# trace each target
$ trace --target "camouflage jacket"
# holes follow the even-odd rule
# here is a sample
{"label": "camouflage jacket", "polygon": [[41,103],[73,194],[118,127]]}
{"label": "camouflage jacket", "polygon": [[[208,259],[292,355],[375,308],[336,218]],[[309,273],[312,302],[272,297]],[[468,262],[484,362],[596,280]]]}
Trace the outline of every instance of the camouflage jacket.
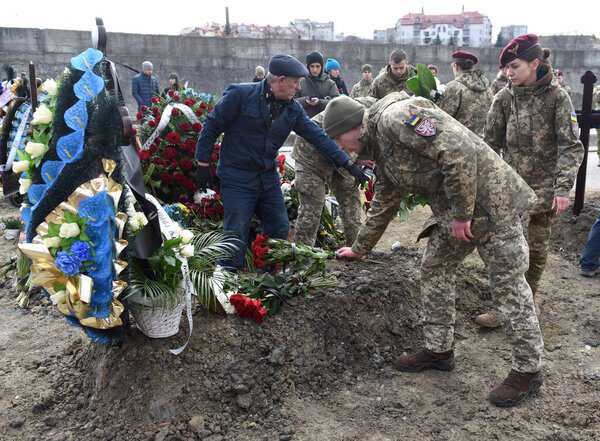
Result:
{"label": "camouflage jacket", "polygon": [[489,110],[493,97],[493,93],[489,87],[489,83],[482,70],[467,70],[460,73],[457,78],[446,85],[444,93],[438,106],[447,113],[479,136],[482,136],[487,114]]}
{"label": "camouflage jacket", "polygon": [[593,102],[595,110],[600,110],[600,85],[598,85],[594,87],[593,92]]}
{"label": "camouflage jacket", "polygon": [[394,75],[389,65],[387,65],[384,71],[383,71],[374,79],[370,95],[378,100],[393,92],[398,92],[405,91],[410,95],[412,95],[406,84],[407,80],[412,77],[417,75],[417,69],[408,64],[406,71],[402,77],[398,78]]}
{"label": "camouflage jacket", "polygon": [[[324,179],[329,174],[330,169],[334,167],[324,154],[318,151],[315,147],[302,137],[297,135],[291,155],[295,162],[304,169],[312,169],[316,175],[320,176]],[[362,97],[355,100],[362,104],[367,108],[374,104],[376,100],[371,97]],[[319,128],[323,128],[323,119],[324,113],[322,112],[311,119]],[[350,176],[344,168],[337,169],[343,176],[347,175]]]}
{"label": "camouflage jacket", "polygon": [[[544,77],[530,87],[508,86],[510,102],[505,102],[502,91],[495,95],[486,123],[484,140],[497,151],[502,151],[505,161],[514,168],[536,193],[539,200],[533,212],[550,211],[555,196],[568,197],[584,152],[583,146],[579,138],[579,131],[572,103],[565,90],[561,88],[549,69]],[[545,106],[552,105],[546,95],[552,93],[552,89],[557,89],[554,107],[554,121],[550,120],[549,113]],[[507,106],[506,113],[502,106]]]}
{"label": "camouflage jacket", "polygon": [[370,95],[371,89],[373,85],[373,80],[367,82],[364,79],[354,85],[350,92],[350,97],[353,98],[366,97]]}
{"label": "camouflage jacket", "polygon": [[572,102],[574,98],[573,92],[570,86],[563,81],[563,82],[561,85],[561,86],[567,93]]}
{"label": "camouflage jacket", "polygon": [[[303,77],[300,81],[300,90],[295,93],[295,98],[303,108],[310,118],[323,111],[331,99],[340,95],[340,94],[334,81],[326,74],[322,74],[318,77],[311,77],[313,76]],[[315,96],[319,98],[319,103],[314,106],[309,105],[306,100],[309,98]]]}
{"label": "camouflage jacket", "polygon": [[420,97],[409,98],[405,93],[392,93],[373,105],[365,114],[359,139],[374,156],[376,181],[374,188],[375,194],[367,217],[352,248],[355,253],[364,254],[373,248],[398,210],[401,199],[405,192],[417,193],[426,198],[436,218],[444,219],[449,216],[459,221],[466,221],[481,217],[500,223],[530,208],[535,202],[536,196],[521,177],[478,137],[427,99]]}
{"label": "camouflage jacket", "polygon": [[505,76],[500,73],[499,71],[496,77],[493,81],[490,87],[493,93],[494,95],[508,84],[508,78]]}

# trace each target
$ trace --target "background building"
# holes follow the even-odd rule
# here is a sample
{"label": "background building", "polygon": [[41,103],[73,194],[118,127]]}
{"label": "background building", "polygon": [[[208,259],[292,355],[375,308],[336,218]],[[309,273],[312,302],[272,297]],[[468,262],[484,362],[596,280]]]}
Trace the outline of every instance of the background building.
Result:
{"label": "background building", "polygon": [[396,42],[404,44],[426,45],[435,44],[478,47],[491,46],[491,32],[492,28],[490,20],[485,16],[476,11],[464,12],[460,14],[442,15],[426,15],[422,13],[410,13],[402,17],[396,24]]}
{"label": "background building", "polygon": [[521,35],[527,34],[527,26],[521,25],[512,25],[508,26],[504,26],[500,28],[500,35],[501,39],[507,43],[514,38]]}
{"label": "background building", "polygon": [[314,40],[335,41],[334,22],[330,22],[322,23],[316,22],[306,19],[295,19],[293,23],[299,30],[303,32],[307,35],[309,40]]}

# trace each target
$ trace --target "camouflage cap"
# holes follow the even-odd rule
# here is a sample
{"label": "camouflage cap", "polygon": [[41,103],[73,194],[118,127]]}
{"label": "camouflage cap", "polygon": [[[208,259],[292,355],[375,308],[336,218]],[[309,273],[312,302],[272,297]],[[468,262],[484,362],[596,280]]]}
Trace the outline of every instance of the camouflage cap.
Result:
{"label": "camouflage cap", "polygon": [[371,64],[364,64],[361,68],[361,72],[372,72],[373,70],[373,68]]}

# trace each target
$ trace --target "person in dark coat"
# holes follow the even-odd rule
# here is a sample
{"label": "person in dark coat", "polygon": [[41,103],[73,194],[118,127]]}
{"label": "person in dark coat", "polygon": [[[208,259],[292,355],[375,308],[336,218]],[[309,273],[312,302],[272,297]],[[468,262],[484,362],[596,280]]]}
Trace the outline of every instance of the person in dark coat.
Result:
{"label": "person in dark coat", "polygon": [[323,111],[331,100],[340,95],[336,85],[323,70],[323,55],[315,51],[307,55],[306,60],[306,65],[310,74],[300,80],[300,89],[295,96],[296,101],[303,107],[310,119]]}
{"label": "person in dark coat", "polygon": [[332,58],[328,58],[325,67],[325,71],[334,82],[339,91],[340,95],[350,96],[344,80],[341,77],[340,71],[341,67],[338,61]]}
{"label": "person in dark coat", "polygon": [[180,85],[178,75],[177,73],[171,73],[169,77],[169,87],[165,88],[162,94],[164,96],[166,96],[171,89],[175,92],[179,92],[179,91],[184,89],[184,87]]}
{"label": "person in dark coat", "polygon": [[259,82],[263,80],[265,75],[265,68],[259,65],[255,67],[255,76],[252,81],[255,82]]}
{"label": "person in dark coat", "polygon": [[293,99],[294,93],[300,89],[300,78],[308,75],[307,69],[296,59],[288,55],[274,55],[270,61],[266,78],[262,82],[234,84],[230,85],[205,121],[197,144],[195,157],[199,161],[195,176],[200,190],[212,187],[212,176],[209,166],[216,139],[224,132],[216,174],[220,180],[221,197],[224,208],[224,229],[230,237],[235,237],[238,250],[228,259],[219,263],[229,270],[235,270],[243,266],[252,215],[256,213],[262,223],[263,233],[272,238],[286,239],[289,234],[289,222],[281,189],[277,165],[278,151],[292,130],[307,140],[326,156],[336,168],[343,167],[363,184],[368,179],[359,167],[313,122],[308,118],[301,105]]}
{"label": "person in dark coat", "polygon": [[152,76],[153,70],[153,64],[149,61],[144,61],[142,65],[142,72],[132,78],[132,94],[138,105],[138,109],[139,111],[142,105],[149,107],[152,97],[160,93],[156,77]]}

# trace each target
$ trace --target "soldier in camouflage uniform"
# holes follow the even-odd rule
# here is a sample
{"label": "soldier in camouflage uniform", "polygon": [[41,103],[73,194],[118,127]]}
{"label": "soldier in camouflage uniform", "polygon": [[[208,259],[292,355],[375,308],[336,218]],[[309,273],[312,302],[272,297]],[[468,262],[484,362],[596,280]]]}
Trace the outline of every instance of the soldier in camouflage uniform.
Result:
{"label": "soldier in camouflage uniform", "polygon": [[457,51],[452,54],[453,61],[452,65],[455,79],[447,84],[439,104],[440,108],[479,136],[483,136],[483,131],[487,114],[493,98],[489,83],[483,71],[473,68],[478,61],[477,56],[465,51]]}
{"label": "soldier in camouflage uniform", "polygon": [[[346,244],[351,245],[355,239],[361,224],[361,208],[360,191],[355,185],[355,180],[346,170],[334,168],[326,157],[307,141],[299,136],[295,140],[292,157],[295,161],[295,186],[299,196],[299,205],[298,216],[295,226],[294,242],[301,244],[314,246],[325,199],[326,185],[330,189],[338,202],[343,225]],[[376,100],[371,97],[363,97],[356,100],[365,107],[370,107]],[[311,119],[318,127],[323,128],[323,111]]]}
{"label": "soldier in camouflage uniform", "polygon": [[531,292],[524,275],[528,264],[526,244],[518,215],[533,206],[537,198],[524,180],[478,137],[427,99],[420,97],[409,98],[405,93],[392,93],[376,103],[366,111],[361,125],[351,129],[342,120],[357,107],[334,100],[325,111],[323,130],[345,150],[359,153],[365,148],[374,158],[376,180],[371,208],[352,247],[338,250],[340,257],[357,258],[369,252],[381,237],[397,211],[401,199],[405,192],[418,193],[427,199],[434,216],[421,236],[430,236],[421,265],[421,287],[423,299],[423,327],[426,347],[413,355],[402,355],[397,362],[397,369],[415,373],[425,369],[453,370],[454,366],[455,278],[457,268],[467,255],[477,248],[490,274],[492,296],[501,313],[502,322],[513,353],[512,369],[506,380],[490,394],[490,399],[498,406],[514,406],[542,384],[541,359],[543,344]]}
{"label": "soldier in camouflage uniform", "polygon": [[[553,75],[549,60],[549,50],[540,48],[536,36],[531,33],[512,40],[502,53],[500,62],[509,68],[510,84],[495,96],[486,124],[484,140],[493,148],[502,151],[505,161],[512,166],[536,193],[539,202],[522,219],[529,247],[529,267],[526,278],[535,296],[547,259],[552,222],[569,206],[569,193],[574,183],[575,176],[583,156],[583,146],[579,139],[579,131],[572,103],[565,90],[560,87]],[[499,324],[495,312],[478,316],[477,321],[481,326],[494,327]]]}
{"label": "soldier in camouflage uniform", "polygon": [[412,95],[406,84],[407,80],[412,77],[417,75],[416,69],[412,66],[408,64],[407,55],[405,51],[401,50],[397,50],[391,53],[389,63],[384,70],[374,79],[370,95],[376,99],[380,99],[392,92],[406,91],[408,94]]}
{"label": "soldier in camouflage uniform", "polygon": [[496,77],[493,81],[490,87],[494,95],[498,92],[508,84],[507,70],[506,67],[501,67]]}
{"label": "soldier in camouflage uniform", "polygon": [[364,64],[361,69],[362,73],[362,80],[354,85],[350,92],[350,97],[353,98],[365,97],[369,96],[373,84],[372,73],[372,66],[369,64]]}
{"label": "soldier in camouflage uniform", "polygon": [[557,70],[557,79],[558,83],[567,93],[572,102],[574,98],[573,92],[569,85],[565,82],[564,78],[564,74],[562,70]]}

